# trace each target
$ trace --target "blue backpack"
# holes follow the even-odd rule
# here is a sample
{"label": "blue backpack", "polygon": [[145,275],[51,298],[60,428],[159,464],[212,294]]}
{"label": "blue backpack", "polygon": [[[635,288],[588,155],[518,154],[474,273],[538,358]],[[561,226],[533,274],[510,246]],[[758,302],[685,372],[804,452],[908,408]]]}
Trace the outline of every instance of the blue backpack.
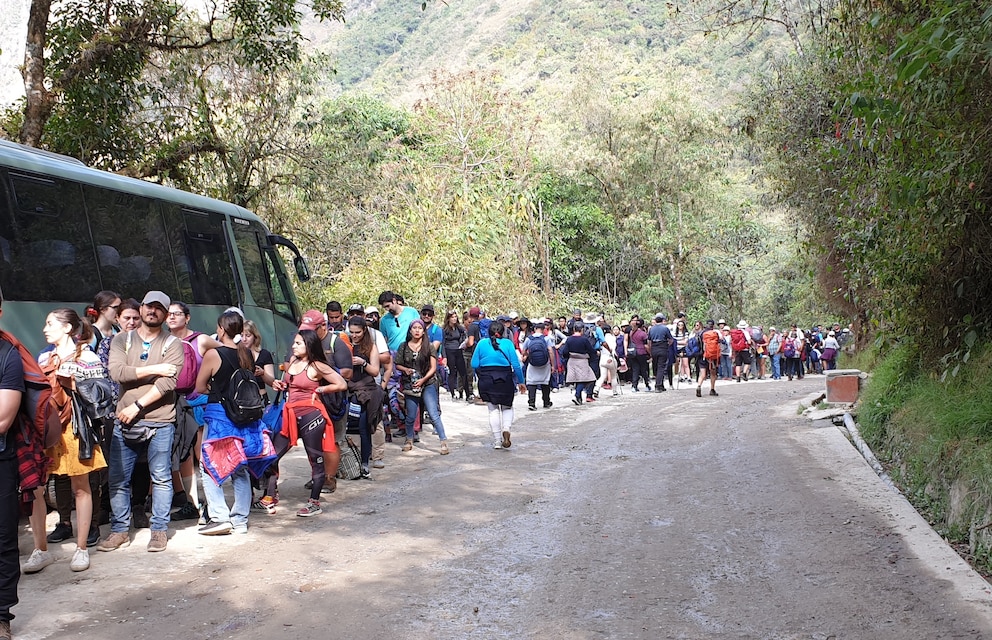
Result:
{"label": "blue backpack", "polygon": [[688,339],[685,350],[685,356],[690,358],[700,355],[702,351],[700,339],[698,334],[695,334]]}
{"label": "blue backpack", "polygon": [[538,367],[546,365],[549,361],[548,345],[544,338],[532,337],[526,341],[527,362],[532,365]]}
{"label": "blue backpack", "polygon": [[481,339],[489,339],[489,330],[492,320],[488,318],[484,318],[478,321],[481,335]]}

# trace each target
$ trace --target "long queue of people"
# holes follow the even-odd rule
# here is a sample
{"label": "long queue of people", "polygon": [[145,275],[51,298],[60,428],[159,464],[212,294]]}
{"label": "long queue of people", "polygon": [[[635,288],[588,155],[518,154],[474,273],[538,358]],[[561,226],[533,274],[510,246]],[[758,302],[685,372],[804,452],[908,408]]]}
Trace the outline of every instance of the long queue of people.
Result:
{"label": "long queue of people", "polygon": [[[160,291],[148,291],[140,301],[102,290],[82,315],[69,308],[52,309],[41,329],[48,346],[36,359],[51,391],[53,434],[41,444],[17,418],[17,404],[4,401],[7,393],[24,394],[26,364],[6,351],[0,366],[0,436],[0,466],[16,476],[0,489],[14,515],[0,526],[0,570],[14,578],[0,584],[0,623],[9,622],[18,576],[16,511],[27,510],[35,547],[21,568],[27,574],[39,572],[56,561],[46,545],[74,539],[77,544],[68,568],[82,572],[90,566],[90,547],[109,552],[129,546],[133,528],[151,528],[147,551],[165,551],[170,521],[196,520],[200,535],[246,534],[250,511],[273,515],[279,508],[279,461],[300,442],[310,465],[309,495],[295,515],[308,518],[322,513],[321,496],[336,491],[344,454],[357,466],[356,478],[370,478],[374,469],[385,468],[385,443],[394,442],[405,452],[412,451],[428,423],[440,442],[439,455],[450,454],[441,412],[442,388],[454,399],[487,406],[493,449],[510,449],[515,396],[526,395],[528,410],[553,407],[552,392],[572,385],[571,403],[579,406],[596,401],[604,390],[618,396],[623,385],[661,392],[679,383],[695,381],[697,397],[709,379],[709,395],[716,396],[716,380],[793,377],[835,366],[836,355],[850,334],[838,326],[829,331],[751,327],[744,320],[729,328],[724,321],[689,324],[682,313],[670,325],[662,312],[647,323],[639,316],[611,325],[602,314],[574,310],[571,317],[529,319],[513,312],[490,318],[480,307],[448,312],[439,324],[431,303],[416,309],[393,291],[382,291],[375,306],[329,302],[323,312],[312,308],[303,315],[289,352],[279,359],[263,347],[258,328],[235,307],[219,316],[213,336],[190,330],[190,307]],[[109,411],[94,421],[84,416],[94,408],[79,393],[90,382],[106,383]],[[46,533],[48,503],[58,512],[58,524]],[[224,498],[225,482],[233,489],[233,505]],[[256,401],[242,397],[245,379]],[[18,341],[3,333],[0,347]],[[99,526],[111,525],[104,538]],[[355,447],[349,434],[360,437]]]}

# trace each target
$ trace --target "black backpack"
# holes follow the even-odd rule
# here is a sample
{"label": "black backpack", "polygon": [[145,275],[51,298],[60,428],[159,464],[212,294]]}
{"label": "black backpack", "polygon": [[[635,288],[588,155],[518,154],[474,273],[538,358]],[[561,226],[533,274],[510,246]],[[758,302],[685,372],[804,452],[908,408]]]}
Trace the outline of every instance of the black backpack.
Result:
{"label": "black backpack", "polygon": [[546,365],[549,361],[548,345],[544,338],[538,337],[530,337],[526,344],[527,358],[527,362],[532,365],[538,367]]}
{"label": "black backpack", "polygon": [[[220,393],[220,400],[230,420],[237,425],[246,425],[261,419],[265,407],[263,399],[255,377],[254,372],[241,368],[239,362],[235,362],[233,372],[226,386]],[[223,351],[218,350],[218,354],[223,361]]]}

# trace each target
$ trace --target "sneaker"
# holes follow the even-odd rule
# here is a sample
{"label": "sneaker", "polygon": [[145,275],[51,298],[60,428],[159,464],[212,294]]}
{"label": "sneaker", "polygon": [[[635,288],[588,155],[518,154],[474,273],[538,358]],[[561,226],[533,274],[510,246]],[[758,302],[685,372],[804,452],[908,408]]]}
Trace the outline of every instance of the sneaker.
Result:
{"label": "sneaker", "polygon": [[77,547],[70,562],[70,569],[75,572],[83,571],[88,569],[90,565],[90,560],[88,550],[79,548]]}
{"label": "sneaker", "polygon": [[90,527],[87,539],[87,545],[88,547],[96,545],[100,538],[100,531],[99,526],[94,523]]}
{"label": "sneaker", "polygon": [[380,469],[384,469],[385,465],[383,460],[379,459],[380,460],[373,460],[372,463],[372,468]]}
{"label": "sneaker", "polygon": [[152,530],[150,539],[146,548],[148,552],[160,552],[166,550],[168,540],[167,531],[161,530]]}
{"label": "sneaker", "polygon": [[297,516],[302,517],[309,517],[319,515],[322,511],[319,501],[311,499],[309,499],[306,505],[297,511]]}
{"label": "sneaker", "polygon": [[199,511],[192,502],[187,501],[176,511],[171,516],[171,520],[185,520],[198,519],[200,514]]}
{"label": "sneaker", "polygon": [[251,510],[256,511],[263,512],[268,515],[272,515],[276,513],[276,501],[270,496],[264,496],[251,504]]}
{"label": "sneaker", "polygon": [[632,387],[632,392],[636,393],[640,391],[639,390],[637,387]]}
{"label": "sneaker", "polygon": [[56,526],[52,532],[46,538],[48,543],[59,543],[73,538],[73,530],[71,524],[60,522]]}
{"label": "sneaker", "polygon": [[442,442],[441,444],[440,451],[440,455],[448,455],[450,452],[446,442]]}
{"label": "sneaker", "polygon": [[656,392],[665,392],[667,389],[663,386],[659,387],[656,387]]}
{"label": "sneaker", "polygon": [[697,386],[696,393],[696,397],[702,397],[701,388],[700,386]]}
{"label": "sneaker", "polygon": [[543,404],[543,408],[551,408],[553,405],[553,403],[549,401],[549,402]]}
{"label": "sneaker", "polygon": [[181,507],[188,502],[188,498],[184,490],[174,494],[172,500],[171,508],[175,509]]}
{"label": "sneaker", "polygon": [[528,407],[528,409],[532,411],[536,411],[536,407],[537,408],[535,404],[530,404],[529,402]]}
{"label": "sneaker", "polygon": [[502,442],[500,439],[495,439],[493,442],[492,448],[498,450],[499,450],[503,449]]}
{"label": "sneaker", "polygon": [[199,517],[196,523],[201,526],[209,523],[209,516],[206,504],[200,507]]}
{"label": "sneaker", "polygon": [[108,537],[104,539],[97,545],[97,550],[107,552],[115,550],[119,548],[125,548],[129,546],[131,542],[128,532],[112,532]]}
{"label": "sneaker", "polygon": [[717,396],[719,395],[716,391],[715,389],[711,389],[709,393],[710,396]]}
{"label": "sneaker", "polygon": [[203,526],[198,529],[198,534],[209,536],[230,534],[233,529],[232,524],[228,521],[215,521]]}
{"label": "sneaker", "polygon": [[572,400],[573,404],[574,404],[577,406],[581,406],[582,404],[581,400],[578,399],[573,397]]}
{"label": "sneaker", "polygon": [[588,403],[596,401],[596,397],[586,397],[586,402]]}
{"label": "sneaker", "polygon": [[248,532],[248,525],[241,525],[239,526],[235,526],[232,531],[235,534],[242,535],[246,535]]}
{"label": "sneaker", "polygon": [[363,464],[360,468],[360,479],[371,479],[370,471],[368,466]]}
{"label": "sneaker", "polygon": [[35,548],[28,559],[24,564],[21,571],[26,574],[30,574],[39,572],[55,561],[54,555],[49,551],[43,551]]}
{"label": "sneaker", "polygon": [[501,446],[504,448],[510,448],[511,446],[510,431],[506,430],[502,432],[502,437]]}

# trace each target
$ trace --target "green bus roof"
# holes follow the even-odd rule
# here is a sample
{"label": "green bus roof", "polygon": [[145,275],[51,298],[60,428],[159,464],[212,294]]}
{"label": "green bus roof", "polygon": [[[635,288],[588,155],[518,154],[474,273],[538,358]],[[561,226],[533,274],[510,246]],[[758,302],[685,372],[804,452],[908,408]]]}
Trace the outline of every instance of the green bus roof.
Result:
{"label": "green bus roof", "polygon": [[248,209],[223,201],[142,180],[91,168],[76,159],[0,139],[0,166],[79,182],[121,192],[169,202],[196,209],[218,212],[258,222],[267,227],[259,217]]}

